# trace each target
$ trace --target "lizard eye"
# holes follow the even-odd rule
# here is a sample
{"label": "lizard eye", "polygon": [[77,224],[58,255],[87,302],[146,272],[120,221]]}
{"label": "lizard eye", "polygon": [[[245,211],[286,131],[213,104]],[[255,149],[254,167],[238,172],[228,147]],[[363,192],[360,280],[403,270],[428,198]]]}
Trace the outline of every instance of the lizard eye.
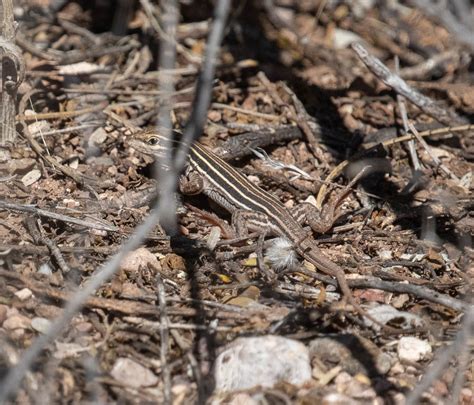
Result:
{"label": "lizard eye", "polygon": [[158,138],[154,137],[152,137],[148,140],[148,144],[153,146],[158,144]]}

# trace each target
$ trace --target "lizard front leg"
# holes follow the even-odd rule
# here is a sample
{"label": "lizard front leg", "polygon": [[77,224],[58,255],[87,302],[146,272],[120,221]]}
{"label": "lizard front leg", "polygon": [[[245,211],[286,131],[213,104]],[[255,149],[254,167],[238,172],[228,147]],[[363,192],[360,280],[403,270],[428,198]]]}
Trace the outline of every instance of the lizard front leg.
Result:
{"label": "lizard front leg", "polygon": [[246,236],[251,232],[256,232],[260,234],[265,234],[272,233],[272,228],[271,223],[266,215],[262,213],[258,212],[239,209],[235,209],[232,214],[232,224],[234,228],[239,236]]}
{"label": "lizard front leg", "polygon": [[194,195],[198,194],[203,193],[205,187],[205,183],[203,178],[198,172],[194,171],[190,171],[180,176],[179,182],[179,189],[182,194],[187,195]]}
{"label": "lizard front leg", "polygon": [[291,213],[295,220],[302,225],[308,224],[312,230],[320,234],[323,234],[329,231],[333,226],[336,221],[340,218],[341,214],[337,214],[336,210],[352,190],[353,185],[357,182],[360,177],[357,176],[338,194],[334,200],[324,205],[321,211],[315,206],[306,202],[300,204],[291,210]]}

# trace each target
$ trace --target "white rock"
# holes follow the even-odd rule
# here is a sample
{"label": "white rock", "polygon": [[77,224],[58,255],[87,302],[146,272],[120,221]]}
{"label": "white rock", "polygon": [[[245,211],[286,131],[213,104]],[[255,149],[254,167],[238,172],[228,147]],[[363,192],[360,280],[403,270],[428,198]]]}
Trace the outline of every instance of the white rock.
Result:
{"label": "white rock", "polygon": [[223,392],[248,389],[257,386],[272,387],[280,381],[285,381],[295,385],[301,385],[311,379],[311,370],[309,352],[305,345],[297,341],[277,336],[268,335],[261,337],[238,338],[226,347],[222,353],[218,356],[214,365],[214,375],[217,392]]}
{"label": "white rock", "polygon": [[[385,325],[385,324],[396,319],[401,321],[399,327],[403,329],[408,329],[425,326],[423,319],[418,316],[405,311],[400,311],[389,305],[378,305],[370,309],[366,312],[379,322]],[[364,322],[367,326],[371,327],[375,330],[380,330],[380,326],[374,323],[370,320],[364,317]]]}
{"label": "white rock", "polygon": [[406,361],[417,362],[426,358],[432,351],[431,345],[427,341],[414,337],[403,337],[399,340],[397,349],[399,358],[402,361]]}
{"label": "white rock", "polygon": [[46,263],[43,263],[38,270],[38,273],[41,274],[45,275],[50,276],[53,274],[52,268]]}
{"label": "white rock", "polygon": [[128,358],[118,358],[111,371],[112,377],[123,384],[130,387],[136,388],[153,386],[157,384],[159,380],[155,374],[140,364]]}
{"label": "white rock", "polygon": [[33,184],[38,181],[41,177],[41,171],[37,169],[34,169],[32,170],[23,176],[21,180],[25,187],[26,186],[27,187]]}
{"label": "white rock", "polygon": [[32,319],[31,323],[31,327],[35,330],[43,334],[47,332],[51,324],[51,321],[45,318],[40,317],[36,317]]}
{"label": "white rock", "polygon": [[148,268],[149,267],[160,270],[161,266],[156,256],[151,253],[150,251],[145,248],[140,248],[136,250],[129,253],[122,261],[120,266],[121,270],[132,273],[136,273]]}
{"label": "white rock", "polygon": [[20,301],[25,301],[32,297],[33,295],[33,294],[31,290],[27,288],[24,288],[16,292],[15,293],[14,295],[20,299]]}

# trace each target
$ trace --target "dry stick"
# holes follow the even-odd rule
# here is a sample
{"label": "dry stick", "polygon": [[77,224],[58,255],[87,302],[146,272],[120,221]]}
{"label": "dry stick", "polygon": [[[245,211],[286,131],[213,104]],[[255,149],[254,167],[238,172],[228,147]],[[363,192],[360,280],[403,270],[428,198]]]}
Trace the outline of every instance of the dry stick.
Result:
{"label": "dry stick", "polygon": [[[419,133],[419,137],[426,137],[436,135],[441,135],[446,134],[452,132],[462,132],[472,130],[474,130],[474,124],[466,124],[462,125],[451,127],[452,126],[439,128],[424,131]],[[377,142],[368,143],[364,145],[367,149],[372,148],[378,145],[386,146],[391,146],[394,144],[403,142],[408,141],[415,138],[415,135],[409,134],[404,135],[388,140],[381,143]]]}
{"label": "dry stick", "polygon": [[11,0],[0,0],[0,71],[2,76],[1,80],[0,97],[0,145],[14,141],[17,135],[15,127],[15,109],[17,94],[17,90],[24,78],[25,68],[22,52],[15,44],[15,24],[13,10],[13,5]]}
{"label": "dry stick", "polygon": [[416,105],[423,111],[440,122],[447,125],[454,123],[461,124],[465,123],[465,120],[461,119],[458,115],[442,108],[436,105],[434,101],[420,93],[416,90],[411,88],[403,79],[393,73],[377,58],[372,55],[359,43],[353,43],[351,47],[370,70],[373,74],[394,90],[398,94],[403,96]]}
{"label": "dry stick", "polygon": [[[402,119],[405,132],[409,134],[408,120],[408,116],[403,96],[397,93],[397,101]],[[415,171],[421,170],[421,167],[415,147],[414,139],[408,142],[408,146],[412,161]],[[399,75],[399,60],[397,55],[395,58],[396,71]]]}
{"label": "dry stick", "polygon": [[[155,174],[160,185],[159,192],[159,198],[161,202],[159,207],[160,215],[162,219],[161,224],[166,231],[171,234],[175,234],[177,229],[176,212],[176,201],[174,197],[177,184],[177,179],[180,173],[182,166],[175,168],[172,162],[172,152],[171,143],[172,133],[171,110],[171,96],[175,90],[173,78],[167,75],[160,75],[158,78],[159,89],[164,93],[160,103],[158,119],[158,125],[164,137],[163,144],[165,151],[163,158],[163,166],[155,164]],[[178,21],[178,6],[176,0],[162,0],[160,3],[163,10],[162,22],[164,31],[160,41],[159,67],[169,71],[175,67],[176,55],[176,49],[173,41],[168,38],[175,38]],[[151,7],[147,2],[142,0],[142,6],[146,9]],[[167,171],[162,167],[168,167],[172,169]]]}
{"label": "dry stick", "polygon": [[[470,305],[466,312],[462,328],[457,334],[456,338],[452,344],[444,349],[437,355],[435,360],[431,364],[428,370],[414,389],[408,396],[406,400],[406,405],[415,405],[420,403],[420,397],[446,369],[447,365],[453,356],[462,351],[464,347],[469,344],[469,340],[472,335],[474,324],[474,306]],[[458,399],[453,398],[456,402]]]}
{"label": "dry stick", "polygon": [[88,228],[112,232],[117,232],[119,229],[113,225],[105,223],[101,224],[87,221],[64,215],[53,212],[48,211],[28,205],[24,205],[12,203],[0,200],[0,209],[10,210],[14,211],[25,212],[44,217],[68,223],[71,223]]}
{"label": "dry stick", "polygon": [[[460,312],[464,311],[470,308],[470,304],[443,294],[437,292],[423,286],[403,283],[386,281],[373,277],[365,277],[367,278],[348,279],[347,282],[350,288],[371,288],[393,292],[410,294],[422,299],[439,304]],[[337,281],[330,277],[310,271],[300,266],[295,271],[306,275],[331,285],[338,286]]]}
{"label": "dry stick", "polygon": [[433,161],[434,161],[435,165],[441,169],[449,176],[453,179],[459,182],[459,178],[452,173],[440,160],[440,159],[433,154],[430,147],[429,146],[426,142],[420,135],[413,124],[410,122],[408,122],[408,125],[411,131],[415,137],[426,151]]}
{"label": "dry stick", "polygon": [[[177,228],[176,217],[176,202],[174,193],[177,185],[177,180],[182,166],[168,172],[160,166],[155,164],[155,174],[160,185],[158,213],[161,219],[160,224],[168,231],[175,233]],[[163,32],[160,41],[159,68],[169,71],[175,68],[176,58],[176,42],[168,40],[176,37],[176,31],[178,23],[178,5],[176,0],[162,0],[160,4],[163,12],[162,18]],[[158,117],[158,124],[162,129],[164,140],[165,154],[163,158],[164,165],[174,169],[171,144],[172,131],[171,112],[171,96],[175,90],[173,77],[164,74],[158,77],[158,87],[164,93],[160,105]],[[162,376],[164,388],[164,403],[168,405],[172,404],[171,379],[170,370],[167,360],[167,354],[169,343],[169,335],[168,320],[166,309],[165,289],[160,276],[157,275],[160,316],[160,344],[160,356],[162,367]],[[141,0],[141,4],[146,11],[151,9],[151,5],[145,0]],[[148,15],[150,21],[156,22],[151,12]]]}
{"label": "dry stick", "polygon": [[170,35],[165,28],[162,29],[160,25],[156,19],[153,14],[152,6],[148,0],[140,0],[143,9],[148,19],[151,26],[156,32],[159,35],[161,44],[167,46],[171,46],[179,51],[189,62],[196,63],[201,63],[203,59],[199,56],[194,54],[185,47],[177,42],[175,38],[177,35]]}
{"label": "dry stick", "polygon": [[[17,391],[25,375],[29,370],[34,362],[49,343],[60,334],[62,330],[81,309],[88,298],[118,270],[120,263],[127,253],[137,248],[148,233],[153,229],[160,219],[158,214],[157,205],[144,223],[138,227],[136,231],[124,245],[117,254],[110,259],[107,263],[94,273],[81,289],[79,289],[66,305],[62,314],[55,320],[51,324],[47,331],[36,339],[24,353],[16,367],[10,370],[3,380],[0,386],[0,403],[5,403],[9,396]],[[214,63],[222,37],[223,29],[230,5],[230,0],[220,0],[217,6],[214,24],[210,34],[207,51],[200,78],[201,85],[198,85],[198,93],[196,97],[196,103],[187,126],[188,142],[193,140],[201,131],[206,118],[207,109],[211,96],[212,80],[214,72]],[[175,162],[175,168],[180,169],[185,165],[189,144],[186,150],[180,152],[185,154],[180,160]],[[210,94],[203,95],[204,91]]]}
{"label": "dry stick", "polygon": [[77,116],[94,112],[101,111],[107,106],[106,101],[95,106],[89,107],[82,109],[72,111],[54,112],[46,113],[30,114],[26,115],[22,114],[16,116],[16,119],[20,121],[35,121],[39,120],[62,119],[75,117]]}
{"label": "dry stick", "polygon": [[169,322],[167,314],[165,291],[162,279],[158,273],[157,276],[157,286],[160,316],[160,323],[159,327],[160,333],[160,357],[164,388],[164,404],[171,404],[172,399],[171,386],[171,378],[169,365],[167,361],[167,354],[169,343]]}
{"label": "dry stick", "polygon": [[42,235],[37,227],[36,220],[32,217],[27,217],[26,220],[26,224],[28,229],[36,244],[42,244],[47,246],[51,253],[55,258],[57,263],[64,274],[68,273],[70,270],[70,268],[66,262],[59,249],[57,245],[50,239]]}

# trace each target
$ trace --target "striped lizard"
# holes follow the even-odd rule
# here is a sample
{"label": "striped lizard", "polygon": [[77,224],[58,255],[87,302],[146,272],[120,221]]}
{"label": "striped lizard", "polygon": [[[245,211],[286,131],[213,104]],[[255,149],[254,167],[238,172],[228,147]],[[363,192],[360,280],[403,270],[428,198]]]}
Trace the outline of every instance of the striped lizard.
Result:
{"label": "striped lizard", "polygon": [[[314,240],[311,232],[302,227],[307,223],[314,231],[322,233],[329,229],[334,221],[320,220],[321,216],[314,206],[308,203],[300,204],[295,211],[291,211],[272,195],[251,182],[237,170],[197,141],[191,146],[186,167],[180,179],[179,186],[181,193],[189,195],[202,193],[232,214],[232,222],[239,236],[246,235],[249,230],[269,232],[287,239],[298,254],[317,268],[328,275],[335,277],[343,296],[341,303],[349,302],[360,315],[372,318],[355,302],[345,276],[343,269],[325,256]],[[154,127],[132,135],[128,143],[138,152],[151,156],[159,165],[160,158],[164,156],[163,137]],[[327,218],[333,215],[337,201],[324,216]]]}

